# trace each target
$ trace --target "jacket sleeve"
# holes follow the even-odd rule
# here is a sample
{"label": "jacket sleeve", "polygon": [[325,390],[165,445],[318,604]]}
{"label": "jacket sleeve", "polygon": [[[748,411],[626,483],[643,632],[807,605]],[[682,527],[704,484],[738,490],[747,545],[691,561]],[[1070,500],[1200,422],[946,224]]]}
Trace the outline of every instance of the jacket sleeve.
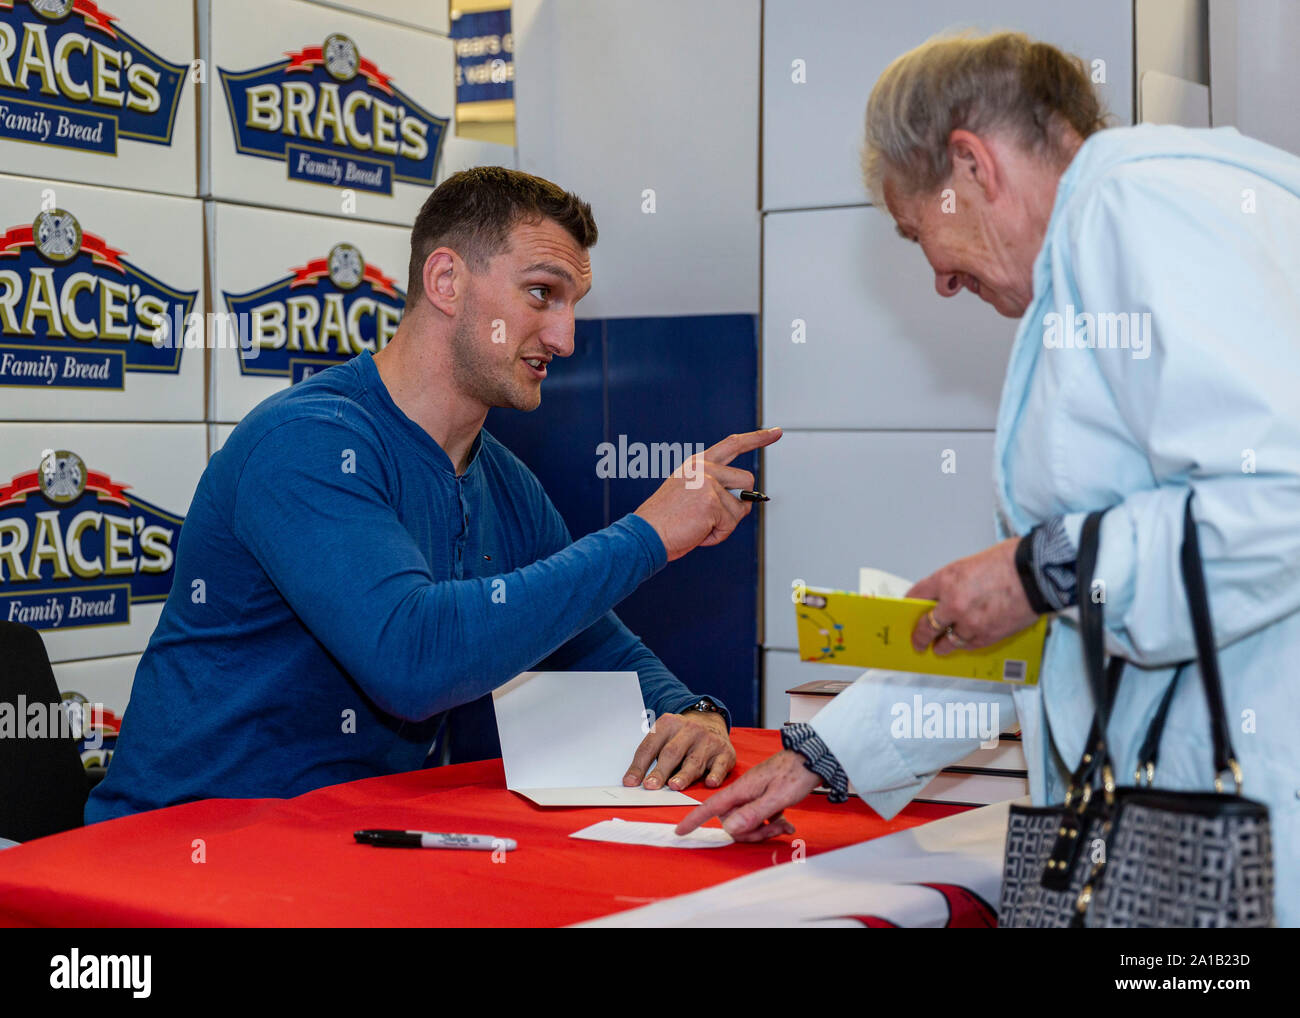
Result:
{"label": "jacket sleeve", "polygon": [[[1148,346],[1075,351],[1069,356],[1092,357],[1113,400],[1115,421],[1145,453],[1152,473],[1146,484],[1125,494],[1103,519],[1096,575],[1105,586],[1078,596],[1104,596],[1110,649],[1143,666],[1163,666],[1194,657],[1194,643],[1179,566],[1184,501],[1190,487],[1218,643],[1224,646],[1300,609],[1300,303],[1300,199],[1274,188],[1269,206],[1252,215],[1241,210],[1239,186],[1189,193],[1192,185],[1172,183],[1140,168],[1099,185],[1074,212],[1061,256],[1072,265],[1077,305],[1090,311],[1149,313]],[[1066,530],[1076,547],[1085,513],[1067,515]]]}
{"label": "jacket sleeve", "polygon": [[[390,491],[399,482],[381,449],[360,430],[335,417],[287,420],[271,429],[252,450],[237,480],[232,527],[305,626],[382,709],[405,720],[419,720],[480,697],[536,663],[597,620],[667,562],[663,544],[651,526],[634,514],[528,565],[497,577],[438,581],[394,509]],[[507,595],[503,603],[492,595],[502,582]]]}
{"label": "jacket sleeve", "polygon": [[[969,755],[981,745],[1014,725],[1017,715],[1010,687],[988,682],[988,689],[978,688],[967,680],[869,669],[808,722],[843,768],[858,795],[882,817],[890,820],[936,776],[937,772]],[[964,738],[932,738],[926,736],[926,711],[946,716],[949,704],[975,707],[976,732]],[[979,732],[980,707],[989,731]]]}
{"label": "jacket sleeve", "polygon": [[[557,670],[598,671],[632,671],[637,674],[645,705],[658,716],[668,712],[677,713],[699,700],[700,696],[688,689],[646,645],[611,610],[569,641],[538,667]],[[560,514],[538,482],[537,491],[544,506],[538,552],[540,558],[572,545],[572,538]],[[714,695],[709,696],[722,710],[727,726],[731,727],[731,717],[724,703]]]}

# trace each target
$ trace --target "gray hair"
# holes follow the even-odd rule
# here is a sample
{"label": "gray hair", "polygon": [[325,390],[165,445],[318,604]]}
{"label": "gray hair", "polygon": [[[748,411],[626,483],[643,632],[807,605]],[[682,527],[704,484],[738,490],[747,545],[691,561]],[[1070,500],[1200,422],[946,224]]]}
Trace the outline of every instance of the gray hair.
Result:
{"label": "gray hair", "polygon": [[953,130],[965,129],[977,134],[1009,130],[1025,149],[1057,162],[1065,155],[1064,130],[1067,125],[1084,138],[1107,126],[1107,115],[1090,82],[1081,59],[1019,33],[1002,32],[985,35],[968,34],[936,36],[894,60],[875,84],[867,105],[862,167],[866,184],[876,204],[883,204],[884,178],[895,179],[909,195],[934,193],[953,172],[947,142]]}

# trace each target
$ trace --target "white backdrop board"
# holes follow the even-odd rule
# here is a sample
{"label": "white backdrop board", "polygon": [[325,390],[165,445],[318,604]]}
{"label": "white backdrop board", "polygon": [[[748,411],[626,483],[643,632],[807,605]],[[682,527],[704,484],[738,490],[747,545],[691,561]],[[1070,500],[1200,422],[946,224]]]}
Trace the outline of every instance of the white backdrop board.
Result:
{"label": "white backdrop board", "polygon": [[39,629],[52,662],[134,653],[144,650],[171,587],[181,526],[205,463],[205,427],[201,424],[134,425],[124,424],[0,423],[0,617]]}
{"label": "white backdrop board", "polygon": [[934,274],[919,247],[897,236],[892,218],[872,206],[767,214],[764,220],[764,260],[771,269],[764,275],[763,359],[763,411],[771,424],[792,428],[955,429],[993,428],[1009,351],[1017,324],[968,291],[943,299],[935,293]]}
{"label": "white backdrop board", "polygon": [[199,0],[199,32],[211,60],[211,82],[203,94],[205,159],[200,187],[204,196],[261,205],[410,225],[437,177],[438,162],[454,108],[452,43],[445,37],[299,0]]}
{"label": "white backdrop board", "polygon": [[992,432],[791,432],[765,450],[764,489],[772,500],[764,505],[764,644],[766,648],[798,649],[791,585],[797,578],[809,586],[856,591],[859,566],[872,566],[915,581],[958,558],[979,552],[994,542],[994,504],[991,466]]}
{"label": "white backdrop board", "polygon": [[127,707],[136,669],[140,660],[140,655],[126,655],[91,660],[61,663],[52,667],[60,693],[79,693],[93,704],[100,704],[120,717]]}
{"label": "white backdrop board", "polygon": [[1104,83],[1097,82],[1101,97],[1122,125],[1132,122],[1133,0],[1096,0],[1084,6],[1028,0],[985,0],[974,6],[967,0],[921,0],[911,3],[869,3],[857,0],[766,0],[763,6],[763,208],[769,210],[861,203],[868,200],[859,167],[867,100],[878,77],[895,58],[942,31],[972,27],[984,31],[1007,29],[1024,32],[1082,57],[1091,75],[1094,60],[1104,61]]}
{"label": "white backdrop board", "polygon": [[362,349],[377,350],[386,344],[396,328],[404,306],[409,255],[409,230],[350,219],[328,218],[210,202],[207,209],[214,312],[228,317],[213,330],[220,336],[212,351],[212,421],[236,422],[266,397],[307,375],[350,358]]}
{"label": "white backdrop board", "polygon": [[0,165],[6,172],[190,196],[196,193],[197,158],[194,8],[191,3],[150,0],[113,0],[105,4],[18,0],[0,3]]}
{"label": "white backdrop board", "polygon": [[786,691],[806,682],[834,680],[854,682],[865,670],[860,667],[849,667],[800,661],[797,651],[765,650],[763,654],[763,682],[760,727],[778,729],[790,719],[790,699]]}
{"label": "white backdrop board", "polygon": [[229,424],[209,424],[208,449],[209,458],[222,448],[233,432],[235,425]]}
{"label": "white backdrop board", "polygon": [[0,415],[9,420],[203,420],[204,348],[184,346],[187,323],[196,342],[203,336],[198,319],[204,308],[202,203],[197,200],[1,176],[0,191]]}
{"label": "white backdrop board", "polygon": [[322,5],[392,21],[448,36],[450,29],[449,4],[440,0],[311,0]]}
{"label": "white backdrop board", "polygon": [[757,213],[759,104],[759,4],[753,0],[659,0],[649,7],[638,0],[517,0],[513,8],[519,169],[548,178],[591,203],[600,238],[591,251],[593,289],[579,306],[582,317],[626,317],[757,312],[758,308],[759,217]]}

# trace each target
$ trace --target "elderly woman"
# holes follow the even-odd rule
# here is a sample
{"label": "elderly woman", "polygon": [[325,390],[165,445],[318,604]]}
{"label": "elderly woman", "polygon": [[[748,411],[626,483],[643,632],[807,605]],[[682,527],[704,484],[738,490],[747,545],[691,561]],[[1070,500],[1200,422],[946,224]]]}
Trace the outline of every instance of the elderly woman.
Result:
{"label": "elderly woman", "polygon": [[[1035,804],[1061,802],[1067,775],[1081,757],[1093,708],[1085,678],[1076,615],[1075,559],[1085,514],[1105,508],[1095,575],[1104,582],[1108,649],[1130,661],[1117,695],[1109,735],[1120,775],[1133,773],[1141,740],[1180,664],[1196,656],[1179,567],[1184,501],[1192,489],[1234,743],[1248,795],[1270,806],[1275,849],[1278,922],[1300,924],[1300,416],[1300,159],[1226,129],[1195,130],[1153,125],[1103,129],[1103,113],[1079,61],[1015,33],[933,40],[895,60],[878,81],[868,102],[864,165],[868,187],[932,266],[940,297],[967,289],[1018,323],[997,419],[993,467],[1002,541],[950,564],[914,585],[909,595],[938,602],[912,635],[917,650],[985,646],[1058,611],[1045,647],[1041,687],[974,691],[1013,709],[1021,725]],[[974,748],[967,743],[890,738],[891,706],[922,690],[935,700],[970,699],[969,683],[870,671],[807,724],[786,729],[785,751],[761,763],[684,819],[681,833],[716,815],[739,841],[794,832],[780,813],[824,781],[840,799],[849,781],[882,816],[891,817],[942,767]],[[1190,667],[1174,690],[1155,781],[1163,788],[1212,789],[1215,780],[1203,687]]]}

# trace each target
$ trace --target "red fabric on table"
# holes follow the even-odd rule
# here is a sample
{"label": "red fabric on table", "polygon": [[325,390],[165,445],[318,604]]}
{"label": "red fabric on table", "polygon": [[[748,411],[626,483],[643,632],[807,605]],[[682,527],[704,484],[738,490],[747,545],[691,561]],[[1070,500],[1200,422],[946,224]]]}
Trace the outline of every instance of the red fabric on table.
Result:
{"label": "red fabric on table", "polygon": [[[327,787],[292,799],[205,800],[97,824],[0,851],[0,926],[559,926],[587,920],[713,885],[792,858],[793,839],[803,839],[809,856],[958,813],[963,807],[914,804],[887,823],[856,798],[837,806],[816,795],[786,812],[797,834],[767,842],[688,851],[574,840],[567,835],[611,817],[675,823],[687,812],[682,807],[543,809],[507,790],[500,759],[411,772]],[[491,852],[378,848],[354,843],[352,831],[365,828],[393,828],[485,834],[516,839],[520,847],[495,864]],[[739,761],[731,779],[781,748],[778,731],[737,728],[732,734]],[[688,792],[703,800],[709,791],[695,786]],[[206,861],[194,862],[199,838]]]}

